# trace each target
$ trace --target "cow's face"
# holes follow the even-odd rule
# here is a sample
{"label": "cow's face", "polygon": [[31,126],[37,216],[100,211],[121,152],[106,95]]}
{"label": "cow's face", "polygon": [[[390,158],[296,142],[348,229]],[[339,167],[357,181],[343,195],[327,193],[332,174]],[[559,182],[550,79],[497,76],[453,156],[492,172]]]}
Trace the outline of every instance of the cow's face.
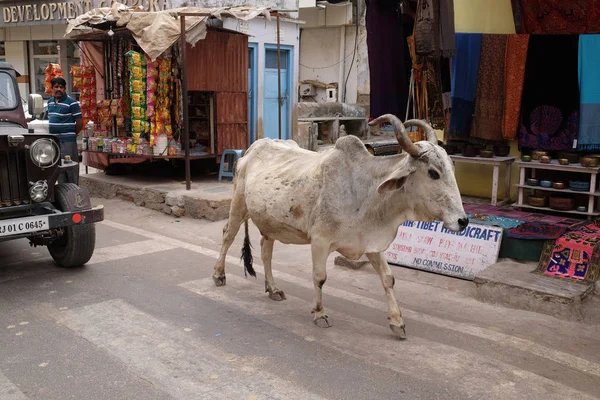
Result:
{"label": "cow's face", "polygon": [[403,193],[402,201],[407,202],[412,206],[415,220],[424,221],[432,221],[436,220],[443,221],[445,227],[453,231],[460,231],[466,228],[469,221],[463,207],[462,201],[455,177],[454,166],[451,159],[443,148],[435,144],[425,141],[415,143],[419,150],[418,156],[408,156],[396,170],[378,188],[380,193],[388,191]]}
{"label": "cow's face", "polygon": [[[400,161],[399,165],[378,187],[378,192],[390,192],[402,194],[398,200],[402,202],[402,207],[414,220],[425,221],[441,220],[446,228],[455,231],[463,231],[467,226],[469,221],[463,207],[461,198],[454,174],[454,167],[451,159],[443,148],[437,145],[438,139],[431,125],[419,120],[409,120],[403,124],[395,115],[387,114],[375,119],[368,124],[372,126],[384,122],[391,123],[393,127],[401,149],[407,152],[408,157]],[[410,140],[405,127],[418,126],[424,130],[428,140],[414,143]]]}

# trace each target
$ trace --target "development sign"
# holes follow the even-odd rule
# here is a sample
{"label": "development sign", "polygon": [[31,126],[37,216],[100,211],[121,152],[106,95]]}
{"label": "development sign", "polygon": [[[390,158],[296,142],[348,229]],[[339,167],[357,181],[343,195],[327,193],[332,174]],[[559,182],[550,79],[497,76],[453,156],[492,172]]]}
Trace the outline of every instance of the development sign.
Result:
{"label": "development sign", "polygon": [[472,280],[478,272],[497,262],[502,236],[502,228],[490,226],[471,224],[462,232],[454,232],[446,229],[441,221],[429,222],[408,221],[399,227],[397,235],[385,253],[387,261],[390,263]]}

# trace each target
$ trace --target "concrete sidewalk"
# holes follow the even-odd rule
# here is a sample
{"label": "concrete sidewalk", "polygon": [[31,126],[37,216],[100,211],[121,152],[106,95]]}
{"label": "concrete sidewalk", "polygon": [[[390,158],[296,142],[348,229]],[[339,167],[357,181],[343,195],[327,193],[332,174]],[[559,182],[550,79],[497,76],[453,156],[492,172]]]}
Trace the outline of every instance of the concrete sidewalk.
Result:
{"label": "concrete sidewalk", "polygon": [[[536,263],[523,263],[512,260],[501,260],[482,272],[474,279],[475,295],[480,301],[551,315],[563,319],[595,324],[600,324],[600,281],[593,285],[585,285],[530,273],[536,268]],[[229,211],[233,186],[227,179],[219,183],[216,174],[193,177],[190,191],[185,190],[185,182],[171,178],[145,174],[110,176],[99,171],[80,175],[80,184],[88,189],[92,196],[109,199],[116,198],[132,202],[137,205],[178,217],[186,216],[193,218],[214,221],[227,220]],[[338,255],[335,260],[336,264],[356,269],[361,268],[370,268],[368,261],[361,260],[357,262],[349,261]]]}
{"label": "concrete sidewalk", "polygon": [[135,203],[137,206],[144,207],[178,217],[185,216],[213,221],[217,221],[227,219],[229,214],[233,185],[225,179],[220,184],[216,176],[194,177],[191,186],[191,190],[186,190],[185,181],[178,181],[167,177],[143,175],[107,175],[101,172],[90,172],[92,173],[80,175],[80,185],[88,189],[93,197],[97,197],[110,199],[117,198]]}

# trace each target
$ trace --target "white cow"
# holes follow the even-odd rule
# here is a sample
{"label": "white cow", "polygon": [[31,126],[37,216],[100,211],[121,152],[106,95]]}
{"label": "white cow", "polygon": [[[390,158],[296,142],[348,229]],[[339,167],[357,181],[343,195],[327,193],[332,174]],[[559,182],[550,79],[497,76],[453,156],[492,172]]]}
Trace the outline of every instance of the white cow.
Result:
{"label": "white cow", "polygon": [[[429,125],[419,120],[409,120],[404,124],[393,115],[383,115],[369,124],[391,123],[403,153],[389,156],[372,156],[356,136],[348,136],[338,139],[333,149],[323,152],[314,152],[300,148],[294,141],[262,139],[254,142],[236,165],[233,194],[229,219],[223,230],[222,247],[215,268],[213,278],[217,286],[226,285],[225,266],[226,254],[242,224],[245,223],[245,238],[242,253],[246,272],[254,276],[248,231],[248,219],[252,219],[262,235],[261,254],[265,272],[265,288],[272,300],[285,300],[285,295],[276,285],[272,275],[271,260],[275,240],[289,244],[310,244],[312,253],[314,296],[312,313],[317,326],[330,327],[329,321],[322,304],[322,288],[326,280],[326,262],[330,254],[335,251],[350,259],[358,259],[365,253],[379,275],[387,296],[390,329],[402,340],[406,337],[404,322],[393,291],[395,280],[383,253],[394,239],[399,226],[407,220],[432,221],[440,219],[449,230],[458,231],[465,229],[469,221],[465,213],[455,178],[453,163],[443,148],[437,145],[437,136]],[[412,143],[404,126],[421,126],[427,133],[428,141]]]}

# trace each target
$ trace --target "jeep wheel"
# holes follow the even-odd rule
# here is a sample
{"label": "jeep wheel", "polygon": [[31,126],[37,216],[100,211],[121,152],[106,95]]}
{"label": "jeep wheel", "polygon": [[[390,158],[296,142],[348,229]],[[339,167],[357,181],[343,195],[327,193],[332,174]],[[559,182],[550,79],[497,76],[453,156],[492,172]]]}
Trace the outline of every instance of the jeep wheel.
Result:
{"label": "jeep wheel", "polygon": [[[66,268],[72,268],[82,266],[90,260],[93,254],[95,248],[96,234],[94,224],[84,224],[82,225],[76,225],[63,228],[64,232],[63,235],[49,245],[48,248],[50,254],[58,266]],[[67,194],[72,190],[79,190],[78,186],[72,183],[64,183],[55,185],[55,191],[56,207],[64,212],[75,210],[74,204],[69,204]]]}

